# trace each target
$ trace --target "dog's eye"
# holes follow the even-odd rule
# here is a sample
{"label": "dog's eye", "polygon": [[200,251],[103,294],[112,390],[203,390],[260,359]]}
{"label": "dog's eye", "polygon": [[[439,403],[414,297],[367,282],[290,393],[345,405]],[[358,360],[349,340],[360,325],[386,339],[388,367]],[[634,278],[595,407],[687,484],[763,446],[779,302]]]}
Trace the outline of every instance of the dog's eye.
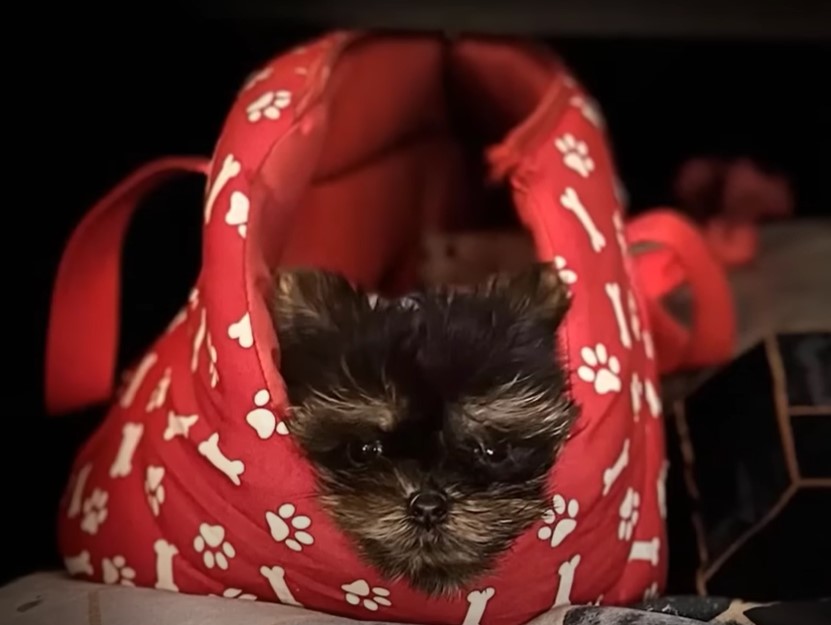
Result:
{"label": "dog's eye", "polygon": [[489,464],[500,464],[508,458],[509,451],[506,447],[498,445],[493,445],[478,443],[473,448],[474,455],[482,462]]}
{"label": "dog's eye", "polygon": [[370,463],[383,455],[383,444],[378,440],[369,442],[356,441],[350,444],[347,450],[348,455],[351,462],[356,465],[364,465]]}

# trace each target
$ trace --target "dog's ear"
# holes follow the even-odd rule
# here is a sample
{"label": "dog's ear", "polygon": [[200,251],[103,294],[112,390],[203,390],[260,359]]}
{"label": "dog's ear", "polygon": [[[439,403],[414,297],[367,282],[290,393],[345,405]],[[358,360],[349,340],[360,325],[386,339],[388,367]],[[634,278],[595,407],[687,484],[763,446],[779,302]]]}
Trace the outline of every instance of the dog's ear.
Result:
{"label": "dog's ear", "polygon": [[562,321],[570,306],[570,294],[554,264],[546,262],[536,263],[521,271],[497,273],[488,278],[477,291],[490,297],[498,298],[505,302],[514,313],[534,321],[544,323],[556,329]]}
{"label": "dog's ear", "polygon": [[269,306],[273,322],[278,334],[282,334],[297,330],[301,332],[311,330],[341,330],[359,315],[370,308],[369,299],[363,292],[355,288],[341,275],[323,270],[301,268],[297,269],[282,269],[275,272]]}

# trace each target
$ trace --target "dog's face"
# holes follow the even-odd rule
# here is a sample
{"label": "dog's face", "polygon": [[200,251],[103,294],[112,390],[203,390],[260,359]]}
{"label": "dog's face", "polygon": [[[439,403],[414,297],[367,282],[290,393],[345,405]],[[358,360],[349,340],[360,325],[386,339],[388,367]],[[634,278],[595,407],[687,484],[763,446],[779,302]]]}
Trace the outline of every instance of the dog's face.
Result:
{"label": "dog's face", "polygon": [[466,291],[437,290],[397,301],[373,300],[336,275],[314,271],[291,271],[279,273],[270,305],[280,344],[279,365],[291,407],[287,427],[317,471],[320,501],[366,559],[389,578],[401,578],[430,595],[452,593],[488,571],[518,536],[540,517],[547,503],[547,477],[577,412],[568,398],[565,375],[557,359],[556,331],[568,307],[568,296],[553,266],[539,265],[515,276],[498,275]]}

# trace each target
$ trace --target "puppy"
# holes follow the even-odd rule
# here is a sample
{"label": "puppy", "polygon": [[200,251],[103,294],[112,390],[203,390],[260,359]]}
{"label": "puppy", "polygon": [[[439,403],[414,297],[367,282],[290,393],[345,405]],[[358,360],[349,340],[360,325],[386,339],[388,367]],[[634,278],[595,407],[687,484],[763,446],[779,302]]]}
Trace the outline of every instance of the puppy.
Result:
{"label": "puppy", "polygon": [[397,301],[371,297],[335,274],[305,269],[278,273],[269,305],[280,344],[279,365],[289,400],[288,429],[317,472],[319,501],[367,560],[389,579],[403,579],[429,595],[450,595],[490,570],[518,536],[539,518],[546,506],[548,475],[578,413],[567,392],[566,376],[558,358],[556,332],[569,307],[568,294],[551,264],[541,264],[513,274],[497,274],[470,288],[436,288]]}

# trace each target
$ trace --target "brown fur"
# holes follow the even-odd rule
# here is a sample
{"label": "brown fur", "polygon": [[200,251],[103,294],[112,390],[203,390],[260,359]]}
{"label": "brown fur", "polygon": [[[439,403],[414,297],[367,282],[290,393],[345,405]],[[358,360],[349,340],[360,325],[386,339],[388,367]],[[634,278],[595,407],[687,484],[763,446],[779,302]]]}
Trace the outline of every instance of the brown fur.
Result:
{"label": "brown fur", "polygon": [[[369,562],[390,579],[401,578],[430,595],[453,593],[490,570],[518,536],[540,517],[546,505],[548,474],[578,412],[570,400],[556,347],[556,331],[568,309],[568,295],[551,264],[542,264],[515,274],[498,274],[469,289],[434,289],[404,300],[379,300],[373,304],[365,294],[334,274],[304,270],[280,273],[271,305],[281,349],[279,365],[291,404],[288,428],[317,471],[319,501]],[[441,521],[419,521],[409,501],[418,492],[436,493],[446,504]]]}

